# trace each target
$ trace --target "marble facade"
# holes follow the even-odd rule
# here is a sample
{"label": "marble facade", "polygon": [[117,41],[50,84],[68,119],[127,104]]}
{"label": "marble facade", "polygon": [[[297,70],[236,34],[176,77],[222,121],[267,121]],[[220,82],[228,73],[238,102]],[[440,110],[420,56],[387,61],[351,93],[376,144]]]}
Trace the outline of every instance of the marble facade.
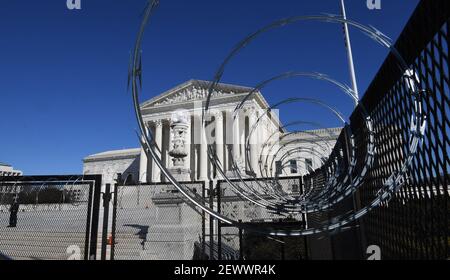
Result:
{"label": "marble facade", "polygon": [[[308,133],[289,135],[281,129],[282,125],[276,113],[265,113],[269,106],[261,92],[256,92],[243,103],[242,110],[233,116],[236,105],[241,103],[252,88],[226,84],[217,84],[210,100],[209,115],[205,116],[212,123],[203,128],[202,115],[208,91],[209,81],[190,80],[141,104],[141,109],[145,124],[160,149],[156,152],[164,165],[181,181],[204,181],[222,179],[221,175],[208,158],[208,146],[215,150],[222,169],[228,176],[232,176],[232,158],[242,176],[275,176],[276,171],[281,176],[292,176],[301,175],[306,169],[320,166],[320,156],[313,157],[305,162],[305,155],[308,151],[308,147],[326,147],[321,153],[325,158],[330,153],[341,129],[317,130]],[[165,177],[155,162],[140,148],[107,152],[89,156],[84,159],[84,174],[101,174],[111,176],[119,173],[136,183],[165,182]],[[289,149],[301,142],[304,148],[292,153],[292,159],[278,159],[276,155],[281,154],[279,149],[273,148],[268,155],[261,156],[265,142],[271,135],[277,135],[272,138],[280,142],[281,150]],[[280,171],[272,167],[262,172],[260,165],[260,160],[273,164],[276,160],[282,160],[285,164]],[[250,154],[245,151],[245,143],[249,134]],[[294,159],[298,168],[293,168],[291,163],[288,168],[286,164]],[[183,153],[182,157],[176,156],[177,151]],[[203,138],[205,128],[208,141]],[[311,137],[311,134],[322,135],[319,137]],[[182,126],[177,120],[183,119]],[[262,121],[256,121],[261,117]]]}

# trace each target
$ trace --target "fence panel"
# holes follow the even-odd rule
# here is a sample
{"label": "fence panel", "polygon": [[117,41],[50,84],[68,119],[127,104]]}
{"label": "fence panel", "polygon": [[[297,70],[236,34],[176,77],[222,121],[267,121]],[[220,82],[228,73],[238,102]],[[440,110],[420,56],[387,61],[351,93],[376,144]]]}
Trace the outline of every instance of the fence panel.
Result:
{"label": "fence panel", "polygon": [[[417,155],[409,171],[406,183],[391,202],[384,204],[363,219],[364,231],[367,245],[380,245],[382,258],[387,259],[445,259],[450,256],[448,244],[449,190],[448,184],[450,160],[448,156],[450,149],[450,139],[447,134],[450,128],[449,115],[450,111],[449,102],[450,98],[449,83],[449,33],[450,5],[448,1],[422,1],[411,18],[396,44],[396,48],[400,51],[419,78],[422,88],[427,90],[423,109],[428,119],[424,142]],[[378,158],[361,193],[361,202],[366,203],[373,198],[375,190],[399,164],[403,159],[407,150],[407,133],[413,106],[400,79],[402,74],[394,68],[394,58],[389,55],[365,96],[364,100],[365,104],[372,104],[371,115],[374,120],[378,150]]]}
{"label": "fence panel", "polygon": [[[424,141],[409,171],[405,184],[389,203],[384,203],[360,220],[362,250],[370,245],[378,245],[381,250],[381,257],[385,259],[445,259],[449,257],[448,226],[450,209],[448,202],[450,193],[448,184],[450,161],[448,156],[450,149],[450,139],[448,135],[450,128],[449,52],[450,2],[445,0],[421,1],[395,44],[396,48],[410,67],[416,73],[422,88],[427,90],[424,97],[424,111],[428,119]],[[409,130],[414,105],[411,99],[394,55],[390,53],[363,97],[362,101],[373,122],[375,134],[376,159],[366,178],[357,198],[363,206],[374,200],[377,192],[388,177],[402,165],[408,152]],[[367,134],[357,109],[351,117],[351,128],[356,137],[358,162],[362,162],[365,153],[364,148],[367,142]],[[322,181],[322,176],[313,176],[312,180]],[[339,140],[336,147],[344,145],[343,141]]]}
{"label": "fence panel", "polygon": [[[83,178],[82,175],[63,178],[41,177],[0,177],[0,257],[16,260],[89,259],[90,246],[95,246],[91,241],[93,227],[98,220],[92,217],[98,214],[93,212],[93,207],[99,201],[93,202],[95,186],[99,189],[101,182],[101,176],[91,176],[78,180],[72,178]],[[94,249],[93,254],[92,258],[96,258]]]}
{"label": "fence panel", "polygon": [[[246,230],[240,232],[239,228],[218,223],[217,236],[218,234],[217,254],[214,258],[225,259],[245,259],[249,260],[276,259],[305,259],[307,254],[306,249],[306,239],[302,237],[295,237],[282,239],[270,237],[259,233]],[[266,209],[253,203],[238,195],[227,181],[218,181],[217,186],[217,202],[218,211],[225,216],[237,221],[255,226],[267,227],[274,226],[284,227],[289,226],[304,227],[304,221],[303,215],[289,216],[283,215]],[[301,195],[302,185],[301,177],[279,177],[281,178],[232,180],[236,187],[248,190],[248,192],[265,194],[260,197],[251,196],[251,198],[257,200],[264,200],[273,203],[277,200],[269,191],[274,189],[295,195]],[[287,219],[292,223],[286,224]]]}
{"label": "fence panel", "polygon": [[[113,215],[113,240],[112,259],[119,260],[134,259],[149,260],[192,259],[194,255],[194,243],[202,244],[202,232],[204,228],[202,211],[191,207],[180,194],[175,191],[169,183],[158,183],[156,184],[126,185],[124,186],[116,185]],[[204,187],[204,183],[190,182],[183,184],[201,196]]]}

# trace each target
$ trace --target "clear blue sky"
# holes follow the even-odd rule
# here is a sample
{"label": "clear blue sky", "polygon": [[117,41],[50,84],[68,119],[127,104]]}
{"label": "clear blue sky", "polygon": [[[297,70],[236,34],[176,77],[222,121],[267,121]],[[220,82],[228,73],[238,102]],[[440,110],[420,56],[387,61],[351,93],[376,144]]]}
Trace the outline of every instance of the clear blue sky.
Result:
{"label": "clear blue sky", "polygon": [[[137,126],[132,110],[130,96],[126,91],[127,71],[129,56],[140,20],[145,0],[82,0],[82,10],[72,12],[66,8],[66,0],[27,1],[2,1],[0,14],[0,161],[9,163],[28,174],[57,174],[82,173],[82,158],[90,154],[112,149],[130,148],[139,146],[134,130]],[[244,0],[219,1],[215,0],[161,0],[160,7],[147,32],[143,47],[144,77],[144,100],[191,78],[208,80],[234,45],[248,34],[275,20],[289,16],[339,12],[339,0]],[[341,26],[325,23],[301,23],[267,33],[255,41],[234,59],[226,70],[223,82],[252,86],[263,80],[286,71],[316,71],[328,74],[349,84],[346,57]],[[395,41],[417,4],[419,0],[382,0],[382,10],[368,10],[365,0],[346,0],[349,18],[377,27]],[[301,96],[325,99],[347,115],[351,112],[351,102],[331,86],[315,81],[299,78],[275,83],[263,91],[269,103],[275,103],[284,97]],[[364,92],[388,52],[351,28],[360,91]],[[340,125],[328,114],[312,107],[297,105],[280,112],[284,122],[301,119],[320,122],[328,126]]]}

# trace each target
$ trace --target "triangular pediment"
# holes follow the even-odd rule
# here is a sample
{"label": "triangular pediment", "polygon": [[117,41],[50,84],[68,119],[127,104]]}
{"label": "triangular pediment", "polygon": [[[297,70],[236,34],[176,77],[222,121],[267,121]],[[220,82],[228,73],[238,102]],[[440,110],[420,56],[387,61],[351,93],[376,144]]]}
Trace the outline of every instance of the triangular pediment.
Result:
{"label": "triangular pediment", "polygon": [[[205,100],[208,94],[208,90],[211,82],[198,80],[190,80],[157,96],[141,104],[141,109],[145,109],[148,108],[174,104],[201,100]],[[242,94],[249,93],[253,89],[248,87],[226,84],[221,84],[221,83],[216,86],[214,91],[212,94],[212,99],[223,97],[232,96],[238,94]]]}

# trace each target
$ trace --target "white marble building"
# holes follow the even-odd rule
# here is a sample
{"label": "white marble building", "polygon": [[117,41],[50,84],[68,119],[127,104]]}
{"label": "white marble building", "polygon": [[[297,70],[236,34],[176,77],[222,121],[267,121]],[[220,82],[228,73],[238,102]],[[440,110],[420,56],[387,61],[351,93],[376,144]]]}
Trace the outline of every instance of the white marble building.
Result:
{"label": "white marble building", "polygon": [[0,176],[20,176],[22,175],[22,171],[16,170],[10,165],[5,163],[0,162]]}
{"label": "white marble building", "polygon": [[[221,174],[209,160],[207,151],[208,146],[216,151],[217,158],[224,173],[228,176],[236,176],[232,163],[237,165],[240,175],[245,176],[298,176],[321,165],[321,159],[329,155],[341,130],[337,128],[292,133],[283,130],[276,111],[268,112],[268,104],[261,93],[257,92],[245,101],[235,118],[232,113],[253,88],[224,84],[219,84],[210,101],[208,121],[205,134],[202,125],[202,115],[205,104],[209,82],[196,80],[190,80],[141,104],[141,109],[146,127],[150,130],[160,150],[156,152],[164,165],[179,181],[214,181],[222,178]],[[112,183],[119,172],[128,186],[123,186],[118,189],[117,197],[120,213],[117,223],[118,244],[116,248],[116,257],[124,259],[138,257],[142,259],[192,259],[194,244],[201,232],[202,219],[182,198],[168,191],[170,184],[160,184],[151,188],[142,188],[136,183],[155,183],[164,182],[165,178],[152,158],[148,158],[142,148],[97,153],[84,158],[83,174],[103,174],[103,184]],[[272,216],[242,201],[235,201],[223,204],[225,214],[233,215],[234,211],[249,220]],[[131,223],[142,228],[148,227],[148,238],[141,240],[137,229],[128,227]],[[217,224],[211,224],[206,218],[205,229],[209,232],[210,227],[215,228]],[[190,186],[198,190],[202,184],[193,182]],[[202,140],[204,134],[209,135],[208,140]],[[250,144],[245,146],[247,138]],[[232,243],[226,243],[233,248]]]}
{"label": "white marble building", "polygon": [[88,156],[89,157],[84,158],[83,174],[99,174],[103,175],[102,182],[108,183],[112,183],[118,173],[121,173],[123,177],[133,182],[138,182],[140,147],[135,149],[130,149],[111,151],[104,152]]}
{"label": "white marble building", "polygon": [[[257,92],[245,102],[235,119],[232,114],[236,107],[253,88],[226,84],[218,84],[211,98],[208,119],[213,122],[206,129],[211,139],[207,141],[215,150],[224,172],[230,172],[233,158],[243,176],[256,174],[257,177],[266,176],[294,176],[303,174],[306,170],[319,167],[322,159],[329,155],[340,132],[341,128],[323,129],[292,134],[284,130],[276,112],[266,113],[269,106],[261,92]],[[221,175],[208,159],[207,146],[202,139],[202,109],[205,104],[209,82],[197,80],[190,80],[141,104],[144,121],[154,136],[155,141],[161,149],[160,158],[169,170],[174,169],[174,161],[171,152],[174,148],[174,137],[178,137],[179,131],[174,125],[174,118],[183,118],[186,124],[182,143],[188,155],[175,164],[186,172],[183,181],[197,181],[221,179]],[[106,182],[111,181],[117,173],[122,173],[123,178],[130,182],[162,182],[166,179],[151,158],[149,159],[142,148],[103,152],[85,157],[83,170],[84,174],[103,174]],[[248,137],[250,142],[250,152],[245,151],[245,142]],[[263,145],[268,141],[279,145]],[[250,133],[254,127],[254,132]]]}

